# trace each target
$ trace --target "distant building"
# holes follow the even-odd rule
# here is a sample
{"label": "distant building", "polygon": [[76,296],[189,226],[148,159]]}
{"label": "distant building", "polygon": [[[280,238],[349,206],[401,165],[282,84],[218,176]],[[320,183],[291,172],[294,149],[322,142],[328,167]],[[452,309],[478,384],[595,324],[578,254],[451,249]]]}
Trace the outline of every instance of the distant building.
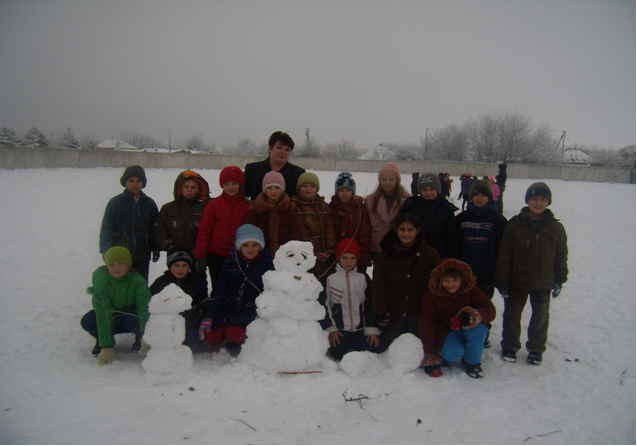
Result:
{"label": "distant building", "polygon": [[568,148],[563,153],[563,162],[567,164],[580,165],[590,165],[591,160],[591,156],[587,154],[587,153],[580,149],[574,148]]}
{"label": "distant building", "polygon": [[116,139],[112,139],[98,144],[96,145],[97,150],[139,150],[138,148],[123,141]]}

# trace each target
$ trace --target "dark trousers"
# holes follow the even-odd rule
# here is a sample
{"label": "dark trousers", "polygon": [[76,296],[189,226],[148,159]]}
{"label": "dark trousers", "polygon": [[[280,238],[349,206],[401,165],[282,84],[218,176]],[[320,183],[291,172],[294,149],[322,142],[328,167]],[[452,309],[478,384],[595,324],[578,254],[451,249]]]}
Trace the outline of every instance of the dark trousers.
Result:
{"label": "dark trousers", "polygon": [[546,344],[548,335],[550,300],[550,290],[531,291],[527,290],[518,290],[512,289],[507,299],[504,299],[505,307],[503,318],[503,329],[501,345],[503,349],[507,349],[517,351],[521,348],[520,338],[521,334],[521,316],[527,300],[530,294],[532,313],[528,328],[528,340],[526,344],[527,351],[538,352],[544,352],[546,349]]}
{"label": "dark trousers", "polygon": [[220,272],[221,267],[222,267],[226,260],[226,258],[213,254],[208,254],[207,259],[207,265],[209,270],[211,286],[214,288],[214,285]]}
{"label": "dark trousers", "polygon": [[132,269],[135,269],[138,273],[143,276],[148,284],[149,274],[149,265],[150,261],[148,260],[142,261],[144,260],[133,260],[132,265]]}
{"label": "dark trousers", "polygon": [[502,194],[498,197],[498,201],[495,202],[496,204],[497,209],[500,214],[503,215],[503,193],[500,193]]}
{"label": "dark trousers", "polygon": [[[133,333],[138,334],[140,329],[139,324],[139,319],[136,314],[136,310],[130,310],[123,314],[115,314],[115,334],[128,333]],[[96,315],[94,310],[91,310],[82,317],[81,322],[82,328],[94,337],[98,337],[98,329]]]}
{"label": "dark trousers", "polygon": [[344,355],[352,351],[369,351],[373,353],[381,353],[380,347],[373,347],[367,342],[367,338],[364,334],[364,330],[349,332],[341,330],[340,332],[343,336],[339,337],[340,344],[329,348],[329,352],[335,360],[341,360]]}

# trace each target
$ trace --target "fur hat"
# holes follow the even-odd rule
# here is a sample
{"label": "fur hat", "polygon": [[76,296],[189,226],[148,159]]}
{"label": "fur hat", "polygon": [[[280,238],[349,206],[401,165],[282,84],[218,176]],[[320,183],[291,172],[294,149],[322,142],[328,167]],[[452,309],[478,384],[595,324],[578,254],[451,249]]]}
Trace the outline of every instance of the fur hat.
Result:
{"label": "fur hat", "polygon": [[393,163],[386,163],[381,166],[381,167],[378,174],[378,178],[380,181],[381,176],[386,173],[391,173],[395,175],[398,179],[400,182],[401,175],[400,171],[397,165]]}
{"label": "fur hat", "polygon": [[318,177],[315,173],[309,172],[305,172],[299,176],[296,186],[297,190],[300,189],[301,186],[306,183],[310,183],[316,186],[317,190],[317,193],[320,189],[320,183]]}
{"label": "fur hat", "polygon": [[340,189],[344,188],[348,188],[352,190],[355,195],[356,191],[356,183],[352,176],[352,174],[348,172],[341,172],[337,177],[335,184],[335,193],[337,193]]}
{"label": "fur hat", "polygon": [[120,180],[121,185],[124,187],[128,179],[132,177],[136,177],[140,178],[143,184],[143,187],[146,187],[147,179],[145,174],[145,170],[140,166],[136,165],[137,166],[130,166],[126,168]]}
{"label": "fur hat", "polygon": [[262,189],[264,192],[266,188],[271,185],[278,185],[284,192],[286,187],[284,177],[279,172],[273,171],[269,171],[264,177],[262,184]]}
{"label": "fur hat", "polygon": [[243,186],[245,183],[244,173],[239,167],[235,166],[228,166],[223,168],[220,174],[219,179],[219,183],[222,188],[225,183],[230,182],[235,182]]}
{"label": "fur hat", "polygon": [[258,243],[263,250],[265,246],[265,240],[264,235],[261,229],[253,225],[249,224],[244,224],[238,228],[235,241],[235,247],[239,250],[241,246],[245,243],[250,242],[254,242]]}
{"label": "fur hat", "polygon": [[475,180],[471,186],[470,193],[470,201],[476,193],[482,193],[486,195],[489,199],[489,201],[493,201],[494,198],[493,193],[493,189],[490,182],[487,180],[482,179],[480,180]]}
{"label": "fur hat", "polygon": [[439,196],[441,192],[441,185],[439,176],[434,173],[428,172],[430,173],[425,173],[421,174],[419,178],[417,183],[418,193],[425,187],[433,187],[437,192]]}
{"label": "fur hat", "polygon": [[343,254],[348,253],[354,254],[360,260],[360,248],[356,240],[352,238],[343,239],[338,245],[336,252],[336,259],[339,259]]}
{"label": "fur hat", "polygon": [[174,247],[168,251],[167,256],[167,265],[169,269],[174,263],[181,261],[186,262],[191,268],[193,262],[192,257],[188,251],[189,250],[179,247]]}
{"label": "fur hat", "polygon": [[122,263],[127,264],[130,268],[132,265],[132,257],[130,252],[127,248],[120,246],[114,246],[107,250],[104,257],[105,264],[108,266],[114,263]]}
{"label": "fur hat", "polygon": [[549,206],[552,202],[552,195],[551,191],[549,187],[546,183],[542,182],[536,182],[531,185],[527,190],[525,196],[525,203],[528,204],[530,198],[537,196],[542,196],[547,198],[549,202]]}

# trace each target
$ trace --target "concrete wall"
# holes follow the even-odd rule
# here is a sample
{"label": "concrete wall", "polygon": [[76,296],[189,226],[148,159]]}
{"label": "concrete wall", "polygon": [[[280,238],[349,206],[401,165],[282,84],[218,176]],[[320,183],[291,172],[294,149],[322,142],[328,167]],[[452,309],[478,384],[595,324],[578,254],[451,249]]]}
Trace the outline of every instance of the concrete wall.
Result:
{"label": "concrete wall", "polygon": [[[140,165],[146,168],[215,169],[234,164],[243,168],[247,163],[262,160],[265,156],[247,156],[213,155],[179,153],[175,154],[138,152],[37,148],[20,147],[16,148],[0,147],[0,168],[5,169],[123,167],[134,165]],[[508,164],[507,174],[510,178],[555,179],[604,182],[635,183],[635,170],[626,168],[609,168],[599,167]],[[411,162],[395,161],[402,173],[408,174],[414,172],[448,172],[454,177],[468,171],[475,175],[496,175],[498,171],[498,164],[453,162],[449,161]],[[292,162],[308,170],[367,172],[377,172],[385,161],[369,160],[353,160],[318,158],[294,158]]]}

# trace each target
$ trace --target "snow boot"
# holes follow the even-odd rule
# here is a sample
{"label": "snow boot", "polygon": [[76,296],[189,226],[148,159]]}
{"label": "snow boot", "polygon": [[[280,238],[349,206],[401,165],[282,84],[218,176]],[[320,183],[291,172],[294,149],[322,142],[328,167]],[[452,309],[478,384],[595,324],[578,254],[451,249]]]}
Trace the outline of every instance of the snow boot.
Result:
{"label": "snow boot", "polygon": [[468,364],[463,357],[462,362],[465,367],[465,370],[466,374],[472,378],[479,379],[484,377],[484,374],[480,363],[476,364]]}
{"label": "snow boot", "polygon": [[489,339],[490,332],[490,328],[487,332],[487,335],[484,344],[484,348],[489,348],[491,347],[491,343]]}
{"label": "snow boot", "polygon": [[92,355],[96,357],[99,355],[102,349],[99,344],[99,341],[97,336],[91,335],[92,336],[96,339],[96,343],[91,352]]}
{"label": "snow boot", "polygon": [[425,366],[424,369],[425,373],[429,376],[433,378],[437,378],[443,375],[442,369],[441,369],[440,365],[433,365],[431,366]]}
{"label": "snow boot", "polygon": [[135,333],[135,340],[131,347],[131,352],[137,352],[140,350],[141,346],[141,344],[142,334],[138,333]]}
{"label": "snow boot", "polygon": [[541,365],[542,363],[542,352],[529,352],[527,360],[527,363],[534,365]]}
{"label": "snow boot", "polygon": [[516,351],[507,349],[503,349],[502,352],[502,357],[503,361],[511,363],[515,363],[517,359]]}
{"label": "snow boot", "polygon": [[237,357],[240,353],[243,345],[229,341],[225,343],[225,347],[230,355],[233,357]]}

